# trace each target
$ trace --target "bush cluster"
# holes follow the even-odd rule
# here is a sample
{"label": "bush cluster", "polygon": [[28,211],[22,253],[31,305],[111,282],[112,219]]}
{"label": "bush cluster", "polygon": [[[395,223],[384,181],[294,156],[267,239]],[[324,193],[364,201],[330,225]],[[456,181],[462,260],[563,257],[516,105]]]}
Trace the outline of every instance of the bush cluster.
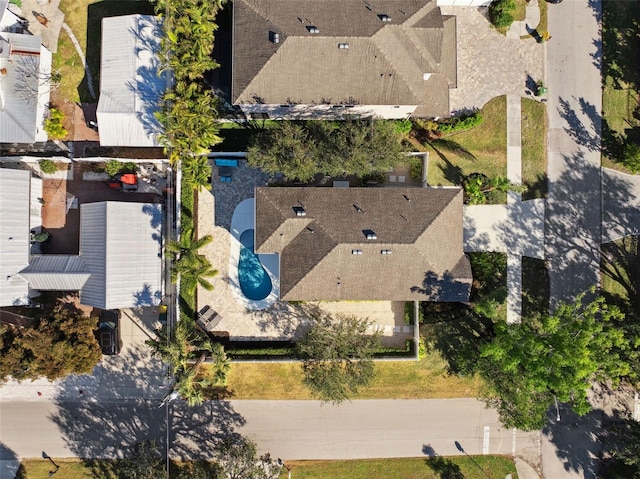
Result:
{"label": "bush cluster", "polygon": [[39,161],[39,166],[41,171],[46,174],[53,174],[57,172],[57,166],[55,162],[53,160],[49,159],[44,159]]}
{"label": "bush cluster", "polygon": [[481,110],[475,110],[457,117],[453,117],[438,124],[438,131],[444,133],[449,133],[468,130],[481,124],[484,120]]}
{"label": "bush cluster", "polygon": [[62,111],[52,107],[49,111],[49,118],[45,119],[43,127],[49,138],[56,140],[63,139],[68,135],[68,131],[64,128],[63,123],[65,116]]}
{"label": "bush cluster", "polygon": [[506,28],[510,27],[514,20],[513,14],[516,7],[515,0],[494,0],[489,7],[489,15],[492,25],[497,28]]}

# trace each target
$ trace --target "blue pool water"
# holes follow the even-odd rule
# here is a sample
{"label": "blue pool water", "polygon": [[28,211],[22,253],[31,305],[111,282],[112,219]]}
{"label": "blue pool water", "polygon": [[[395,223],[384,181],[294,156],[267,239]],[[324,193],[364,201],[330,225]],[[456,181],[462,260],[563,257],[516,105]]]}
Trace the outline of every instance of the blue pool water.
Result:
{"label": "blue pool water", "polygon": [[244,230],[240,237],[241,246],[238,267],[238,279],[242,292],[248,299],[255,300],[261,300],[267,297],[272,291],[272,283],[268,274],[265,270],[258,257],[254,252],[254,229]]}

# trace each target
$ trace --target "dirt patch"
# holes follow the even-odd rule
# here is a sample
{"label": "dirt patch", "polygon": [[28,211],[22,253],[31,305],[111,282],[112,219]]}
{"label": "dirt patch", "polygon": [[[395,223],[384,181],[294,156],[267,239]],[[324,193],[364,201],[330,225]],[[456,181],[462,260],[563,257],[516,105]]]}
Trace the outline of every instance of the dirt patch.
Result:
{"label": "dirt patch", "polygon": [[67,191],[66,184],[66,180],[58,179],[43,179],[43,196],[44,204],[42,210],[42,224],[45,229],[55,229],[64,227],[66,222],[66,195]]}

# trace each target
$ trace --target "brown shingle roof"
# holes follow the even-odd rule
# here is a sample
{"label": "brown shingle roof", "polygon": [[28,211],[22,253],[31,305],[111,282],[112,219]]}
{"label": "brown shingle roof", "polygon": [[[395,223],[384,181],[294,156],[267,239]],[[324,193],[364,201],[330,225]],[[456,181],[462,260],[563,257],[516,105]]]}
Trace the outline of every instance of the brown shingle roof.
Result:
{"label": "brown shingle roof", "polygon": [[[280,253],[280,297],[285,300],[421,300],[462,301],[468,299],[471,281],[470,267],[462,246],[462,191],[456,189],[379,188],[288,188],[269,187],[256,189],[256,253]],[[373,232],[377,239],[367,240],[366,232]],[[306,216],[298,216],[295,211],[302,207]],[[382,254],[382,250],[389,250],[391,254]],[[352,254],[357,249],[362,254]]]}
{"label": "brown shingle roof", "polygon": [[[440,74],[442,57],[455,64],[455,42],[442,42],[444,19],[434,0],[395,0],[387,2],[352,0],[234,0],[232,99],[233,104],[254,103],[283,104],[293,102],[307,104],[327,102],[337,104],[352,99],[363,105],[431,105],[434,115],[449,114],[448,87],[454,80]],[[274,32],[279,34],[279,44],[271,42]],[[349,49],[338,49],[338,43],[349,43]],[[388,15],[391,21],[382,22],[380,15]],[[432,73],[430,80],[423,80],[423,73]],[[310,26],[316,27],[320,33],[310,33]]]}

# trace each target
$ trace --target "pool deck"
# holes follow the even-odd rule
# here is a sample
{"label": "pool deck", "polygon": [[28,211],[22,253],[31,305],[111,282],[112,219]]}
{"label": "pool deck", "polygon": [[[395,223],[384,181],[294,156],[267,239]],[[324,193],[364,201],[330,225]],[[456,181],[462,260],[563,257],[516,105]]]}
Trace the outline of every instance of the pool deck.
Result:
{"label": "pool deck", "polygon": [[[372,320],[372,329],[381,332],[383,344],[390,347],[404,346],[406,340],[413,337],[412,331],[404,326],[404,303],[388,301],[357,301],[289,303],[276,300],[272,305],[262,310],[251,310],[236,297],[239,291],[229,274],[229,264],[237,265],[237,259],[233,257],[232,245],[240,246],[239,239],[241,233],[253,224],[253,206],[251,206],[251,222],[233,224],[233,214],[237,205],[249,198],[253,198],[254,187],[266,184],[265,176],[248,168],[243,160],[240,167],[234,171],[235,177],[232,183],[220,183],[214,167],[213,192],[202,190],[198,195],[198,237],[211,234],[213,241],[200,250],[220,273],[211,280],[214,288],[211,292],[198,287],[198,310],[209,304],[222,318],[215,330],[226,332],[233,340],[289,340],[300,337],[309,329],[309,315],[321,312],[340,314],[352,314]],[[238,214],[244,216],[244,206]]]}

